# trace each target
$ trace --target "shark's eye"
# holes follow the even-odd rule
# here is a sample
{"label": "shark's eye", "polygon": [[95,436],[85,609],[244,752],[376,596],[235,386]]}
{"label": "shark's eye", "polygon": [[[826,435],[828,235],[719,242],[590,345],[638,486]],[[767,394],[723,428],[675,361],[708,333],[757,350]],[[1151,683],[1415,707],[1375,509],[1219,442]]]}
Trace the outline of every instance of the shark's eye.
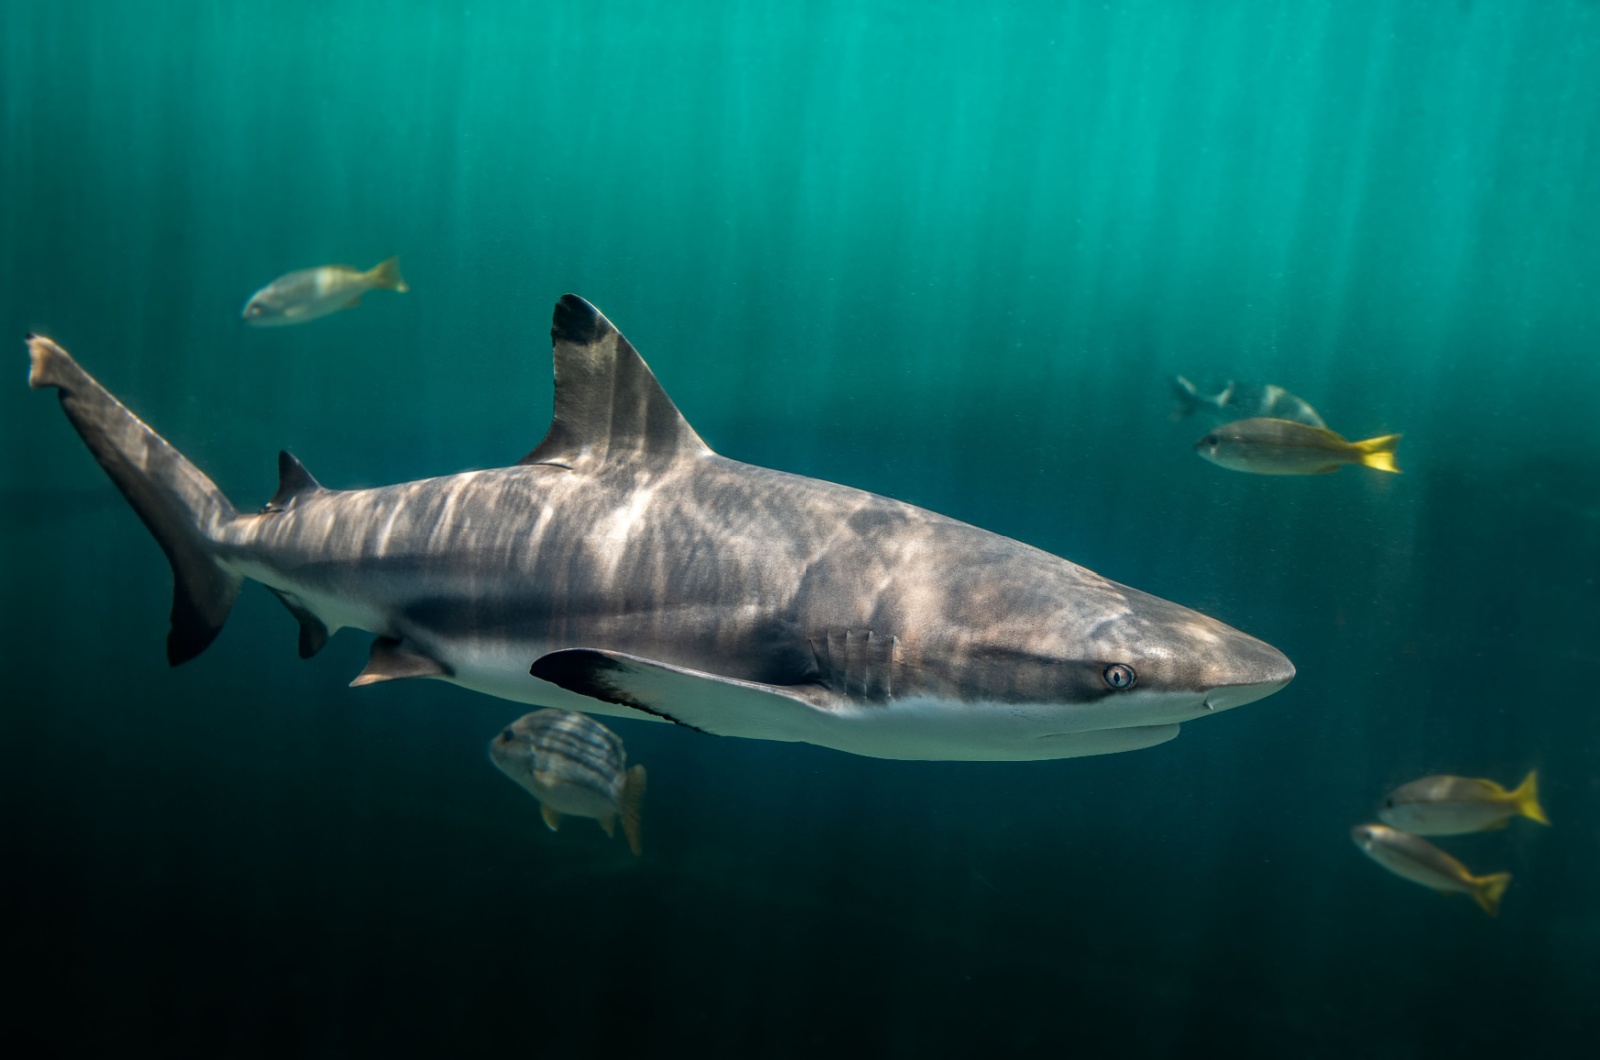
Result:
{"label": "shark's eye", "polygon": [[1117,690],[1123,690],[1133,686],[1136,680],[1135,671],[1129,666],[1119,663],[1114,663],[1106,666],[1103,672],[1103,678],[1110,687]]}
{"label": "shark's eye", "polygon": [[509,742],[514,739],[514,735],[511,729],[507,728],[500,735],[500,739],[505,742]]}
{"label": "shark's eye", "polygon": [[1218,445],[1219,441],[1218,435],[1210,434],[1203,438],[1201,442],[1202,445],[1208,447],[1214,447]]}

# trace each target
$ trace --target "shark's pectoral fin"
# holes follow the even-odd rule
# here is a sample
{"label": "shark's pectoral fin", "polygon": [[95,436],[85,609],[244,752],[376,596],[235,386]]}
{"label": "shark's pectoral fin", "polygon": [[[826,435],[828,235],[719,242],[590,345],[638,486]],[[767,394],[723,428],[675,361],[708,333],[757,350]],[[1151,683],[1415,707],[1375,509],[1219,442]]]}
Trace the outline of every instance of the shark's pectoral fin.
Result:
{"label": "shark's pectoral fin", "polygon": [[373,643],[367,665],[349,686],[358,687],[390,680],[425,677],[451,677],[453,673],[450,668],[396,638],[380,636]]}
{"label": "shark's pectoral fin", "polygon": [[327,643],[330,637],[330,633],[325,624],[293,595],[274,588],[268,587],[271,592],[280,600],[299,622],[300,628],[298,647],[299,656],[303,659],[310,658],[319,652]]}
{"label": "shark's pectoral fin", "polygon": [[719,676],[608,650],[580,648],[552,652],[535,661],[529,673],[576,694],[641,711],[708,734],[733,735],[781,741],[810,741],[819,723],[826,720],[832,694],[819,685],[779,686]]}

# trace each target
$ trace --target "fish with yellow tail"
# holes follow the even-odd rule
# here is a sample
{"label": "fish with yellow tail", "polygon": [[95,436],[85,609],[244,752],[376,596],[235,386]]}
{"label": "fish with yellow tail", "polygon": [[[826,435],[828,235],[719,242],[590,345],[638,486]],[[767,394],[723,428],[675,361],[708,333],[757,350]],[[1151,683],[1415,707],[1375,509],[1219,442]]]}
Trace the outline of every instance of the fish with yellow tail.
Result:
{"label": "fish with yellow tail", "polygon": [[640,809],[647,776],[642,764],[625,770],[626,753],[620,738],[608,728],[584,713],[552,708],[525,714],[491,741],[489,754],[496,767],[538,799],[543,819],[552,832],[558,829],[562,815],[595,818],[607,835],[613,837],[618,817],[633,855],[642,855]]}
{"label": "fish with yellow tail", "polygon": [[1261,475],[1309,475],[1331,473],[1346,465],[1355,465],[1398,474],[1394,450],[1402,435],[1394,434],[1351,442],[1332,430],[1288,420],[1262,417],[1237,421],[1215,428],[1196,442],[1194,447],[1200,456],[1224,468]]}
{"label": "fish with yellow tail", "polygon": [[1397,788],[1385,798],[1378,815],[1384,823],[1414,835],[1452,835],[1504,828],[1512,817],[1521,815],[1544,825],[1550,824],[1538,798],[1537,769],[1529,772],[1518,787],[1509,791],[1492,780],[1442,775],[1424,777]]}
{"label": "fish with yellow tail", "polygon": [[392,257],[364,272],[344,265],[329,265],[295,271],[280,277],[254,294],[243,309],[242,316],[246,323],[255,326],[284,326],[308,322],[357,305],[366,292],[377,289],[405,292],[410,289],[399,272],[399,257]]}
{"label": "fish with yellow tail", "polygon": [[1373,860],[1396,875],[1443,893],[1459,892],[1468,894],[1491,916],[1497,915],[1501,898],[1512,877],[1510,873],[1498,873],[1475,877],[1458,861],[1422,838],[1379,824],[1363,824],[1353,828],[1351,834],[1356,845]]}

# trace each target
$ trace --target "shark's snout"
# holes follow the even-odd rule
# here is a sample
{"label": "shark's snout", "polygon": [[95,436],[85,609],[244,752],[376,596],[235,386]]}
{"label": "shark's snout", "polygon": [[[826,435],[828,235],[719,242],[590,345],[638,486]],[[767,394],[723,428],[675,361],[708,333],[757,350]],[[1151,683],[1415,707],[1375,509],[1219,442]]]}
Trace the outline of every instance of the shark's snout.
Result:
{"label": "shark's snout", "polygon": [[1284,688],[1295,676],[1295,667],[1284,654],[1268,644],[1238,633],[1239,642],[1231,645],[1225,660],[1216,669],[1217,675],[1204,697],[1207,711],[1220,711],[1250,703],[1270,695]]}

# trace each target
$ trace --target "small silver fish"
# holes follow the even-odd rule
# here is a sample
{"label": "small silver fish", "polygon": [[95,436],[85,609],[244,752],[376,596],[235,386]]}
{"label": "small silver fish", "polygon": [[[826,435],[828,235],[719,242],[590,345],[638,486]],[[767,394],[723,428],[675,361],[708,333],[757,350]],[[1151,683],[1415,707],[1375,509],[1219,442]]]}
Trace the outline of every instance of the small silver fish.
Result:
{"label": "small silver fish", "polygon": [[1396,433],[1352,443],[1331,430],[1280,419],[1256,418],[1234,422],[1215,428],[1194,444],[1200,456],[1224,468],[1262,475],[1310,475],[1334,472],[1346,465],[1356,465],[1399,474],[1393,452],[1402,436]]}
{"label": "small silver fish", "polygon": [[1172,416],[1174,420],[1186,418],[1203,409],[1221,420],[1231,420],[1261,417],[1277,418],[1305,424],[1314,427],[1326,427],[1325,422],[1310,404],[1283,388],[1272,384],[1237,383],[1231,380],[1217,393],[1208,395],[1200,392],[1196,385],[1182,375],[1174,377],[1173,387],[1179,403]]}
{"label": "small silver fish", "polygon": [[399,272],[398,257],[391,257],[365,273],[344,265],[331,265],[295,271],[280,277],[254,294],[243,309],[242,316],[247,323],[256,326],[283,326],[307,322],[359,304],[361,297],[369,290],[382,289],[404,292],[410,290]]}
{"label": "small silver fish", "polygon": [[1550,823],[1538,801],[1537,773],[1534,769],[1516,789],[1509,791],[1492,780],[1443,775],[1425,777],[1397,788],[1386,797],[1377,815],[1387,824],[1414,835],[1454,835],[1506,827],[1510,817],[1522,815],[1546,826]]}
{"label": "small silver fish", "polygon": [[1356,845],[1373,860],[1396,875],[1440,892],[1457,892],[1469,894],[1491,916],[1497,915],[1500,900],[1511,879],[1511,873],[1499,873],[1475,877],[1458,861],[1424,839],[1378,824],[1367,824],[1354,827],[1351,834]]}
{"label": "small silver fish", "polygon": [[595,818],[609,837],[615,834],[615,822],[619,816],[630,848],[637,857],[642,851],[640,836],[640,807],[646,784],[646,771],[641,764],[624,771],[626,752],[618,735],[586,714],[551,708],[525,714],[490,742],[490,759],[504,773],[527,790],[540,802],[542,818],[552,831],[557,830],[562,815]]}

